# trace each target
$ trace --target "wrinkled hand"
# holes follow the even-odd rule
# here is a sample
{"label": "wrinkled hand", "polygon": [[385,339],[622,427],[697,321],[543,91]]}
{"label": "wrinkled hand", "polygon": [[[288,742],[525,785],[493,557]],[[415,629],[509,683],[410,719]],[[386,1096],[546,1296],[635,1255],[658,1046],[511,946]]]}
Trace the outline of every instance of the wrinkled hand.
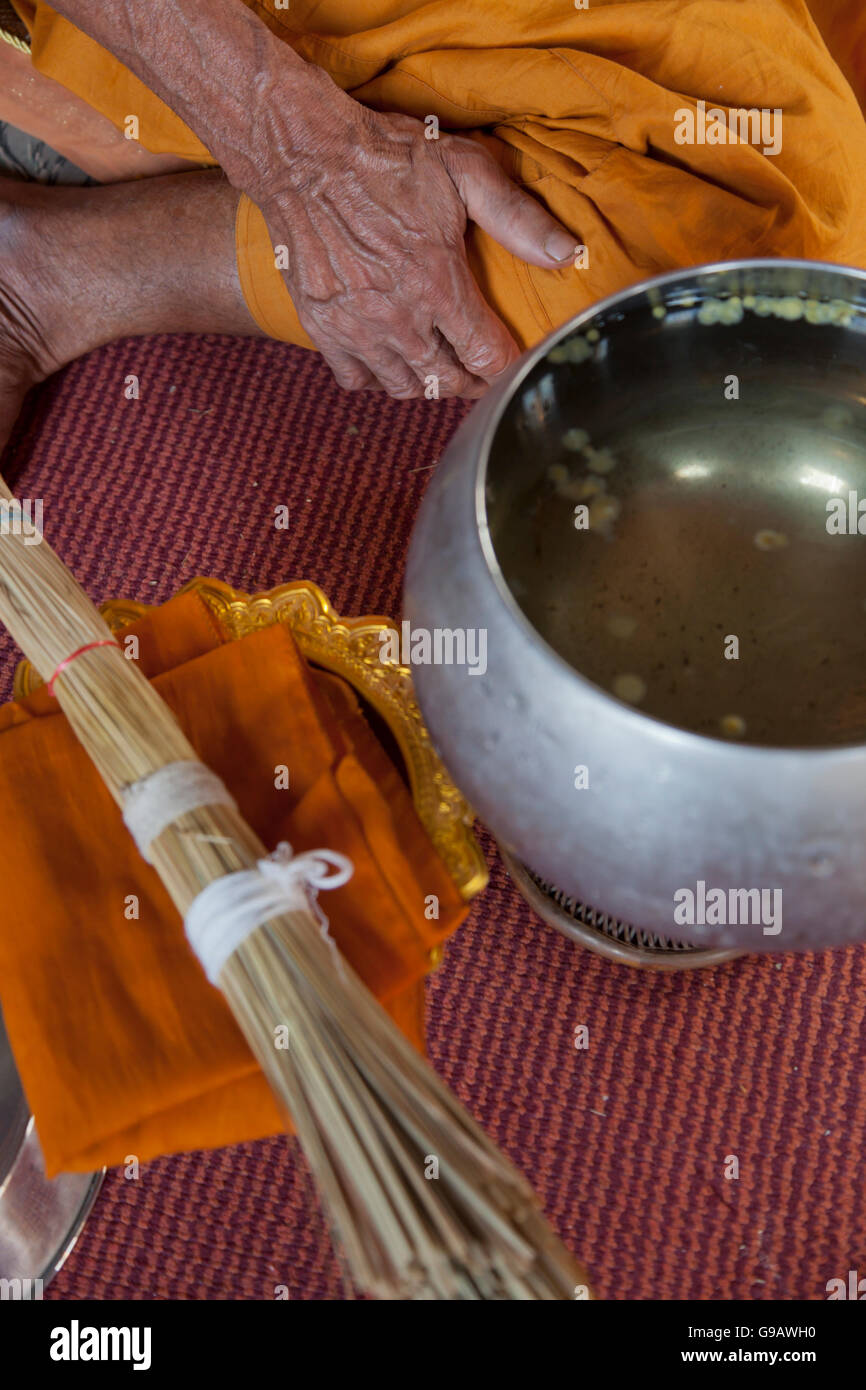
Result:
{"label": "wrinkled hand", "polygon": [[436,139],[426,138],[424,123],[408,116],[375,113],[341,94],[339,116],[320,139],[315,159],[287,160],[278,175],[283,187],[266,189],[257,197],[275,244],[287,246],[289,267],[284,276],[302,326],[328,362],[339,384],[348,389],[385,389],[392,397],[479,396],[520,352],[510,333],[485,301],[469,269],[464,240],[468,220],[475,222],[515,256],[543,268],[564,268],[573,258],[576,240],[533,199],[507,178],[493,158],[476,141],[443,133]]}

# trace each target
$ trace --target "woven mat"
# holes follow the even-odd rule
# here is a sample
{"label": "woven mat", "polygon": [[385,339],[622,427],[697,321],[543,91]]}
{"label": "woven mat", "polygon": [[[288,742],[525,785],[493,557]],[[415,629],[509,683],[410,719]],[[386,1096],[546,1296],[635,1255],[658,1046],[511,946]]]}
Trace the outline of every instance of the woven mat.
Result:
{"label": "woven mat", "polygon": [[[741,960],[708,972],[670,976],[633,972],[580,951],[539,922],[517,896],[487,841],[494,877],[429,987],[429,1049],[439,1072],[535,1185],[554,1224],[591,1270],[598,1293],[608,1299],[824,1298],[827,1280],[866,1268],[866,950]],[[95,353],[46,385],[28,404],[3,467],[21,497],[44,497],[46,533],[97,601],[114,595],[163,602],[194,574],[215,575],[241,588],[260,590],[298,576],[314,579],[343,613],[399,612],[402,567],[412,519],[432,468],[465,408],[451,403],[397,403],[339,393],[315,357],[272,343],[205,337],[126,341]],[[276,1140],[152,1162],[135,1182],[111,1172],[79,1244],[47,1294],[55,1299],[273,1298],[282,1284],[293,1299],[341,1298],[340,1273],[294,1141]],[[7,696],[15,654],[0,638],[0,676]],[[291,531],[273,529],[274,506],[291,507]],[[124,377],[140,377],[140,400],[124,399]],[[572,1045],[578,1024],[589,1026],[589,1050]],[[729,1155],[739,1159],[739,1179],[724,1178]]]}

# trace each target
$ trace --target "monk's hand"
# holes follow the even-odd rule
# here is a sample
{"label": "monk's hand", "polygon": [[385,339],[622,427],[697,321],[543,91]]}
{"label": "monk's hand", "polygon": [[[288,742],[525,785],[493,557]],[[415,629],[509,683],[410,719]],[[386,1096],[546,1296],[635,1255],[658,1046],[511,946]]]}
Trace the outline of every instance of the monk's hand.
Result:
{"label": "monk's hand", "polygon": [[565,268],[573,261],[576,239],[504,174],[495,160],[474,140],[443,134],[430,140],[424,122],[407,116],[372,112],[341,93],[330,123],[318,123],[315,150],[295,150],[284,163],[275,158],[247,190],[262,210],[277,249],[283,245],[286,282],[301,324],[329,364],[339,384],[348,389],[385,389],[391,397],[478,396],[520,353],[512,335],[483,298],[468,265],[464,238],[468,221],[473,221],[516,257],[546,269]]}
{"label": "monk's hand", "polygon": [[527,194],[518,189],[476,141],[444,134],[428,140],[424,121],[370,111],[345,94],[323,70],[303,59],[240,0],[179,0],[157,5],[151,0],[54,0],[53,7],[120,59],[197,134],[232,182],[263,210],[276,248],[286,246],[286,280],[303,327],[328,361],[341,385],[352,388],[383,386],[392,396],[477,395],[519,354],[516,343],[483,298],[469,270],[463,239],[468,221],[473,221],[515,256],[545,269],[567,267],[575,248],[574,238]]}

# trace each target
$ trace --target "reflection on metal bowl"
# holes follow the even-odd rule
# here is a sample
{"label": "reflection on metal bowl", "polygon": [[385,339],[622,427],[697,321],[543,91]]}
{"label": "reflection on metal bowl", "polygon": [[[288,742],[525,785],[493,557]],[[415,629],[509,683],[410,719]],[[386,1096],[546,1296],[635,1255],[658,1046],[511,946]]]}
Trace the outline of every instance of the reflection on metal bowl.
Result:
{"label": "reflection on metal bowl", "polygon": [[4,1298],[38,1298],[69,1253],[94,1202],[103,1174],[63,1174],[50,1181],[46,1178],[34,1125],[22,1088],[0,1016],[0,1273]]}

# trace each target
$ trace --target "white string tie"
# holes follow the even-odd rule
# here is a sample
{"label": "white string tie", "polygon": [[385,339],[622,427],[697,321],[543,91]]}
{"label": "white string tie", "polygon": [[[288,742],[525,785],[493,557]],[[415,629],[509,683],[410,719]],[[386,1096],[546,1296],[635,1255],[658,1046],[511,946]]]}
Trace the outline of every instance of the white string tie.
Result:
{"label": "white string tie", "polygon": [[186,760],[167,764],[124,790],[123,818],[143,858],[151,864],[150,848],[167,827],[184,815],[204,807],[222,805],[237,809],[236,802],[220,778],[200,761]]}
{"label": "white string tie", "polygon": [[227,874],[211,882],[194,899],[185,916],[186,935],[211,983],[217,985],[225,963],[246,938],[261,925],[287,911],[312,910],[319,923],[322,936],[334,954],[336,967],[342,971],[342,964],[336,944],[330,934],[328,920],[317,900],[318,891],[335,889],[347,883],[355,870],[351,860],[341,853],[327,849],[311,850],[295,856],[289,844],[283,841],[269,857],[258,861],[256,868]]}

